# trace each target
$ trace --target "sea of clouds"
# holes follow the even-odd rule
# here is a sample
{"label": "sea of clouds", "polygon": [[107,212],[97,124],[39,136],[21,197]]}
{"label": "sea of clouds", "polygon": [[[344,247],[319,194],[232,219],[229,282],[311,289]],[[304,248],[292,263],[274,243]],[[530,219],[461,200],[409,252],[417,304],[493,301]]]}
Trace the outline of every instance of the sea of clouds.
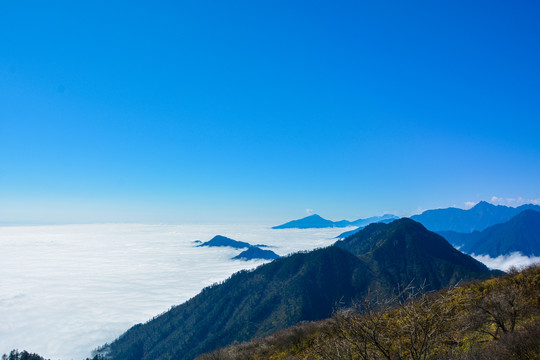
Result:
{"label": "sea of clouds", "polygon": [[[327,246],[336,241],[335,236],[348,229],[286,229],[274,230],[264,225],[156,225],[134,224],[97,224],[93,225],[18,226],[0,226],[1,263],[0,268],[0,355],[13,349],[26,350],[54,360],[82,360],[91,355],[93,349],[115,339],[134,324],[144,322],[176,305],[180,304],[199,293],[202,288],[225,279],[238,270],[257,267],[266,261],[243,261],[230,259],[242,251],[229,248],[196,247],[195,240],[207,241],[218,234],[253,244],[265,244],[280,255]],[[474,257],[491,268],[506,270],[513,265],[519,267],[540,261],[539,257],[531,258],[516,254],[494,258],[480,255]]]}
{"label": "sea of clouds", "polygon": [[54,360],[81,360],[91,355],[93,349],[115,339],[134,324],[144,322],[176,305],[184,302],[199,293],[202,288],[225,279],[238,270],[256,267],[266,261],[243,261],[230,259],[241,251],[228,248],[195,247],[194,240],[206,241],[218,234],[254,244],[270,244],[272,250],[280,255],[330,245],[344,229],[291,229],[273,230],[269,226],[249,225],[155,225],[133,224],[97,224],[93,225],[18,226],[0,226],[1,263],[0,268],[0,355],[13,349],[26,350]]}

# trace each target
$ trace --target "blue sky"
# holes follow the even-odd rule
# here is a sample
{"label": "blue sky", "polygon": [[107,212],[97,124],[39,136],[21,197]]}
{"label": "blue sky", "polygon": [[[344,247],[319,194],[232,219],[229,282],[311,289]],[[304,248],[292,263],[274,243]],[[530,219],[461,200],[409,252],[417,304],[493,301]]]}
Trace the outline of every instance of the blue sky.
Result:
{"label": "blue sky", "polygon": [[340,2],[288,1],[72,2],[9,1],[0,6],[0,222],[95,222],[108,221],[191,222],[252,221],[279,222],[304,216],[309,208],[329,219],[352,219],[390,212],[406,216],[427,208],[459,206],[480,200],[522,198],[519,202],[540,199],[540,4],[535,1],[344,1]]}

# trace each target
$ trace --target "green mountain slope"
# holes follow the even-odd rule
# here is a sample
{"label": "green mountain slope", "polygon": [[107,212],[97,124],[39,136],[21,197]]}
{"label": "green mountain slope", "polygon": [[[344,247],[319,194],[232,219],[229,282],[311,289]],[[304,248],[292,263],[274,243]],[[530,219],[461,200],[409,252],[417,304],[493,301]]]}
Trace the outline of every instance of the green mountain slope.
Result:
{"label": "green mountain slope", "polygon": [[487,277],[491,274],[487,268],[466,255],[459,253],[441,237],[428,231],[422,226],[409,219],[402,219],[390,224],[375,224],[334,246],[305,253],[300,253],[275,260],[252,271],[241,271],[222,283],[204,289],[199,295],[144,324],[135,326],[110,345],[110,355],[113,360],[191,359],[197,355],[232,343],[266,335],[299,322],[322,319],[330,316],[337,304],[344,305],[350,304],[353,299],[363,297],[369,289],[378,289],[383,293],[390,293],[398,284],[405,285],[410,283],[421,284],[426,281],[432,290],[466,279]]}
{"label": "green mountain slope", "polygon": [[361,257],[377,272],[379,281],[384,281],[383,285],[392,288],[399,284],[405,285],[412,281],[417,285],[424,283],[431,289],[437,289],[464,279],[479,278],[488,271],[487,267],[481,263],[455,249],[441,236],[429,231],[422,225],[408,218],[402,218],[389,224],[379,223],[370,225],[361,231],[343,240],[336,242],[335,246],[339,247]]}
{"label": "green mountain slope", "polygon": [[205,289],[198,295],[182,305],[173,308],[164,314],[143,325],[135,326],[110,345],[112,359],[190,359],[203,352],[238,341],[244,341],[256,336],[266,335],[278,329],[293,325],[303,320],[316,320],[330,316],[337,301],[341,299],[349,299],[366,289],[370,279],[369,269],[356,257],[346,251],[336,248],[326,248],[307,253],[300,253],[276,260],[251,271],[240,271],[224,282]]}

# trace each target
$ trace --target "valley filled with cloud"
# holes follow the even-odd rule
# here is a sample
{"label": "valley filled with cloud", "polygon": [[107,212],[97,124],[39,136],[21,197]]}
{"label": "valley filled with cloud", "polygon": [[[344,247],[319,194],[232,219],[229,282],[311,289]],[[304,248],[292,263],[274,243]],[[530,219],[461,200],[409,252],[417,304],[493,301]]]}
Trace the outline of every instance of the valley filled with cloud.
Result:
{"label": "valley filled with cloud", "polygon": [[199,293],[202,288],[224,280],[236,271],[255,267],[265,262],[261,260],[242,261],[230,259],[240,253],[242,249],[196,247],[195,240],[207,241],[217,234],[225,235],[237,240],[266,245],[280,255],[330,245],[343,229],[273,230],[263,225],[154,225],[132,224],[97,224],[92,225],[18,226],[0,226],[0,246],[2,253],[0,300],[0,353],[7,353],[14,348],[25,349],[53,359],[84,359],[97,347],[113,340],[136,323],[144,322],[176,305],[180,304]]}

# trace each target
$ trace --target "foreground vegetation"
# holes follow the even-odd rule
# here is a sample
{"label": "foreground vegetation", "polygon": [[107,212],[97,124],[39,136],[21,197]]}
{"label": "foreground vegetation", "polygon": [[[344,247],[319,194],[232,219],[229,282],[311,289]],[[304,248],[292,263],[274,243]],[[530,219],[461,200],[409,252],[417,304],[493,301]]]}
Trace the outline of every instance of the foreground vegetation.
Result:
{"label": "foreground vegetation", "polygon": [[231,346],[200,356],[197,360],[260,359],[322,359],[327,360],[350,359],[375,360],[414,359],[461,359],[465,360],[502,359],[540,359],[540,266],[528,268],[520,272],[512,271],[507,275],[486,281],[448,288],[437,292],[427,292],[420,288],[408,287],[388,298],[384,298],[373,292],[351,307],[336,310],[332,318],[322,321],[305,323],[277,332],[270,336]]}

